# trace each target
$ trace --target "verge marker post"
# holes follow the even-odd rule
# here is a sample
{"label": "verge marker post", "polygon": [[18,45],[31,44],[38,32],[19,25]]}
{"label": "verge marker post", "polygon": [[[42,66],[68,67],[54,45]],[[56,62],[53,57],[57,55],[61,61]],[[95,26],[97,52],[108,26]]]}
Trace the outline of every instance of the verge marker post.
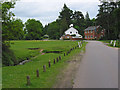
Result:
{"label": "verge marker post", "polygon": [[65,57],[65,52],[64,55]]}
{"label": "verge marker post", "polygon": [[57,56],[57,63],[59,61]]}
{"label": "verge marker post", "polygon": [[37,76],[38,78],[39,76],[39,70],[38,69],[36,70]]}
{"label": "verge marker post", "polygon": [[46,65],[43,65],[43,72],[46,72]]}
{"label": "verge marker post", "polygon": [[113,46],[115,47],[116,45],[116,41],[115,39]]}
{"label": "verge marker post", "polygon": [[55,63],[55,58],[54,60],[54,65]]}
{"label": "verge marker post", "polygon": [[60,61],[61,60],[61,56],[59,56]]}
{"label": "verge marker post", "polygon": [[113,41],[112,39],[110,43],[112,46]]}
{"label": "verge marker post", "polygon": [[27,85],[30,85],[30,76],[27,76]]}
{"label": "verge marker post", "polygon": [[48,63],[49,63],[49,67],[50,69],[51,65],[50,59]]}

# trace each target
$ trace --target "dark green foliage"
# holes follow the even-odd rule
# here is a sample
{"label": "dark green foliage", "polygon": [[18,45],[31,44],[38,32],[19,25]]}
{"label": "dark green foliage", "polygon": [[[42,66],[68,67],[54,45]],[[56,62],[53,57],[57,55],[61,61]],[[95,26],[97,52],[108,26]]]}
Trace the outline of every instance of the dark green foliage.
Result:
{"label": "dark green foliage", "polygon": [[18,63],[15,56],[14,55],[13,51],[9,49],[9,45],[7,44],[3,44],[2,47],[2,65],[5,66],[10,66],[14,65]]}
{"label": "dark green foliage", "polygon": [[74,29],[75,27],[79,32],[81,35],[84,35],[84,31],[85,27],[84,28],[85,24],[85,20],[83,15],[82,12],[78,11],[75,11],[72,18],[72,21],[74,25]]}
{"label": "dark green foliage", "polygon": [[7,66],[16,64],[16,59],[13,52],[11,52],[13,51],[9,49],[10,45],[8,42],[9,38],[10,40],[12,36],[13,38],[13,28],[14,30],[13,25],[11,17],[12,18],[15,16],[14,13],[13,13],[9,10],[12,8],[14,8],[15,2],[4,2],[2,3],[0,3],[1,4],[2,4],[2,22],[3,20],[2,25],[2,60],[3,66],[6,66],[7,64]]}
{"label": "dark green foliage", "polygon": [[92,21],[90,20],[88,12],[87,12],[85,16],[85,22],[86,28],[90,26],[92,26]]}
{"label": "dark green foliage", "polygon": [[67,23],[68,27],[71,23],[72,15],[73,15],[73,11],[69,9],[66,5],[65,3],[64,6],[61,12],[60,13],[59,19],[65,19]]}
{"label": "dark green foliage", "polygon": [[98,6],[100,7],[99,12],[97,16],[97,24],[101,25],[104,29],[105,27],[106,32],[105,33],[105,39],[116,39],[120,38],[118,37],[120,33],[119,30],[120,32],[120,26],[119,28],[120,24],[120,1],[118,2],[110,2],[109,0],[106,2],[101,2],[102,4]]}
{"label": "dark green foliage", "polygon": [[47,34],[49,35],[50,39],[59,39],[60,35],[59,28],[59,24],[57,22],[53,22],[48,25]]}
{"label": "dark green foliage", "polygon": [[24,33],[23,28],[24,26],[22,20],[18,19],[14,20],[12,20],[11,23],[11,30],[10,30],[12,35],[11,36],[9,39],[12,40],[20,40],[24,39]]}
{"label": "dark green foliage", "polygon": [[26,39],[29,40],[40,40],[42,36],[43,27],[40,21],[33,19],[28,19],[26,23],[25,24],[26,29],[25,27],[26,33]]}

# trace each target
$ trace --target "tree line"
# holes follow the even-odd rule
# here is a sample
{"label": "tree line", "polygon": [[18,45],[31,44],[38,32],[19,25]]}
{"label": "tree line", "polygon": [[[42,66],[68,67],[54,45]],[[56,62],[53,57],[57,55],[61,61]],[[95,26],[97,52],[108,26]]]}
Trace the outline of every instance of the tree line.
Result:
{"label": "tree line", "polygon": [[106,2],[103,1],[105,0],[101,0],[101,5],[99,5],[99,11],[98,9],[99,13],[97,15],[96,23],[97,25],[101,25],[105,30],[105,34],[104,39],[108,39],[106,40],[110,39],[108,40],[115,39],[119,39],[120,37],[120,1],[118,2],[111,2],[111,0],[106,0]]}

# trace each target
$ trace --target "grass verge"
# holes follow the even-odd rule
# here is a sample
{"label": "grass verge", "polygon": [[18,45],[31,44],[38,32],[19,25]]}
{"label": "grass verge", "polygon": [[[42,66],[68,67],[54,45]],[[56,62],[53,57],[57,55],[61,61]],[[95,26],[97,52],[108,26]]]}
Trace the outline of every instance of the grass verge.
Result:
{"label": "grass verge", "polygon": [[[77,48],[71,51],[71,53],[66,56],[65,57],[63,53],[65,53],[74,46],[74,47],[77,46],[77,42],[76,41],[72,42],[74,41],[13,41],[14,43],[11,49],[13,49],[17,57],[20,57],[22,60],[25,56],[26,58],[26,54],[29,56],[30,51],[26,48],[37,48],[35,47],[49,51],[52,50],[59,50],[64,52],[60,53],[47,53],[43,55],[40,54],[38,50],[31,51],[36,53],[34,54],[38,56],[36,58],[32,58],[32,61],[25,64],[26,65],[21,65],[5,67],[2,68],[2,73],[3,83],[2,81],[3,86],[1,87],[6,88],[49,88],[53,86],[57,79],[57,75],[60,74],[61,70],[62,70],[69,64],[65,62],[68,60],[72,60],[70,58],[77,53],[81,51],[81,48]],[[26,84],[26,76],[28,76],[29,74],[31,83],[28,87]],[[55,64],[53,64],[53,60],[57,58],[59,56],[63,57],[62,58],[62,60],[59,60],[59,62]],[[38,68],[40,77],[36,77],[36,71]],[[51,60],[51,68],[48,67],[48,61]],[[43,65],[46,65],[46,72],[43,72]],[[85,47],[86,43],[83,43],[82,48]],[[20,47],[21,45],[21,49]],[[27,50],[29,51],[26,51]]]}
{"label": "grass verge", "polygon": [[[98,40],[106,44],[107,46],[114,47],[113,44],[113,43],[112,41],[112,44],[110,44],[111,40]],[[120,41],[118,40],[116,40],[116,45],[115,47],[116,47],[120,48]],[[115,40],[113,40],[114,42]]]}

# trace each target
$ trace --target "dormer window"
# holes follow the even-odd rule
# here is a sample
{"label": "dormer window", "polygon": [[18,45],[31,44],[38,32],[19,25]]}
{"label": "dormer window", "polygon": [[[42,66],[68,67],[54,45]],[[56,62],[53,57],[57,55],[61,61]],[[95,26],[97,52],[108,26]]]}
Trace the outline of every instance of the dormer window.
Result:
{"label": "dormer window", "polygon": [[76,33],[77,35],[77,32]]}
{"label": "dormer window", "polygon": [[69,33],[72,34],[72,32]]}

